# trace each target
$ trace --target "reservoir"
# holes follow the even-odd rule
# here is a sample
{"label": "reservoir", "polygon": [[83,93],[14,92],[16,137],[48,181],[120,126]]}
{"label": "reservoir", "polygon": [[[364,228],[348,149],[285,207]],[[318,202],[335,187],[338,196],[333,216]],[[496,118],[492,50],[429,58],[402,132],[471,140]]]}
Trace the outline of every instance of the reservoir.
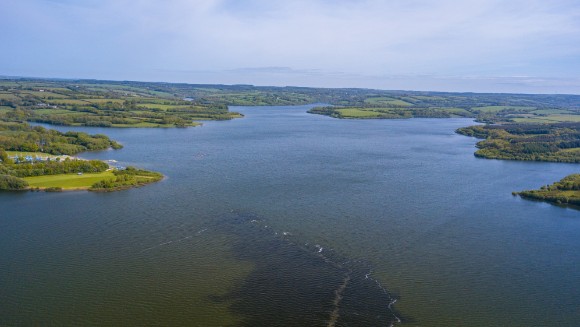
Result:
{"label": "reservoir", "polygon": [[80,154],[82,158],[109,160],[161,172],[167,177],[162,182],[135,189],[111,193],[72,192],[54,193],[34,192],[0,193],[0,326],[105,326],[110,325],[145,326],[577,326],[580,319],[580,211],[511,196],[511,192],[538,188],[580,171],[580,165],[570,164],[489,160],[474,157],[476,139],[454,134],[455,129],[475,124],[470,119],[340,120],[306,113],[311,106],[290,107],[233,107],[246,117],[230,121],[207,122],[201,127],[181,129],[151,129],[55,128],[105,134],[125,145],[125,149]]}

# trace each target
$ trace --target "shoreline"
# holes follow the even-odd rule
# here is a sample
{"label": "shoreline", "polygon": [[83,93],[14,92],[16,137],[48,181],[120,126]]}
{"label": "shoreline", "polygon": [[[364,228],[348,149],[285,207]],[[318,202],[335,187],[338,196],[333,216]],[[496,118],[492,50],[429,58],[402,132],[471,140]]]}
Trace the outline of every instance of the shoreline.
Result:
{"label": "shoreline", "polygon": [[[119,191],[142,187],[151,184],[165,180],[167,177],[163,174],[151,171],[145,171],[148,173],[161,175],[159,176],[150,176],[136,175],[136,179],[139,176],[139,180],[134,181],[135,184],[131,185],[123,185],[107,187],[92,188],[96,184],[108,180],[113,180],[104,176],[103,180],[96,182],[89,186],[70,187],[56,186],[30,186],[21,190],[13,190],[16,191],[43,192],[80,192],[78,191],[97,192],[102,193]],[[73,176],[75,174],[65,174]],[[43,175],[47,177],[52,175]],[[53,176],[59,176],[58,174]]]}

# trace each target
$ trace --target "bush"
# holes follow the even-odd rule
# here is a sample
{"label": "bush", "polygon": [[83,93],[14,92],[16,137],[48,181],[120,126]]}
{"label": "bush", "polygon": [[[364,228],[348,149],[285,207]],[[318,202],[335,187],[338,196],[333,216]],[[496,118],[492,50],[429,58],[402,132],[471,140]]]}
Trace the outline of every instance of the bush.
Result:
{"label": "bush", "polygon": [[0,175],[0,190],[22,190],[26,189],[29,185],[26,181],[20,178],[12,176],[6,175]]}

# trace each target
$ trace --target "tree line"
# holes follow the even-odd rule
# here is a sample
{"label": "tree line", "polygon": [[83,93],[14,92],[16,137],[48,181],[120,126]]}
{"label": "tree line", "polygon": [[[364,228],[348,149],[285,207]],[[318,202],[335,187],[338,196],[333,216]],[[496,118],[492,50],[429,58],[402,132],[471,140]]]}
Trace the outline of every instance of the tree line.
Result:
{"label": "tree line", "polygon": [[558,204],[565,204],[580,205],[580,174],[572,174],[551,185],[542,186],[539,190],[530,190],[519,192],[514,192],[513,195],[518,195],[524,198],[546,201]]}
{"label": "tree line", "polygon": [[122,148],[122,145],[110,139],[106,135],[100,134],[92,135],[82,132],[69,132],[63,133],[55,130],[47,129],[41,126],[31,126],[25,123],[10,123],[0,122],[0,147],[7,151],[38,152],[42,152],[57,155],[72,155],[86,151],[91,151],[104,150],[109,148],[118,149]]}
{"label": "tree line", "polygon": [[481,125],[459,128],[456,132],[463,135],[486,139],[477,143],[478,150],[474,153],[477,157],[492,159],[523,160],[580,163],[580,151],[569,151],[580,147],[580,123],[558,123],[553,124],[532,125],[528,124]]}

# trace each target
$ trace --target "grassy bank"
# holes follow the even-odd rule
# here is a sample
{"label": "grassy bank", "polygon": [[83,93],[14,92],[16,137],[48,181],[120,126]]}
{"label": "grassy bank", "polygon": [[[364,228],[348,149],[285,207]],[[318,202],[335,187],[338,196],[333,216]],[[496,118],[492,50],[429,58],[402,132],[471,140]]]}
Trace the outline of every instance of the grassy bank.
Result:
{"label": "grassy bank", "polygon": [[51,175],[28,177],[22,178],[28,183],[30,188],[38,188],[42,190],[48,188],[62,188],[62,190],[87,190],[94,184],[101,181],[116,178],[112,171],[104,171],[106,172],[94,173],[88,173],[80,175],[78,174],[67,174]]}
{"label": "grassy bank", "polygon": [[138,187],[155,182],[159,181],[164,177],[160,173],[128,167],[126,170],[108,170],[104,172],[94,173],[85,173],[63,174],[28,177],[22,178],[28,185],[27,189],[36,190],[59,191],[82,190],[86,190],[104,192],[115,191]]}

